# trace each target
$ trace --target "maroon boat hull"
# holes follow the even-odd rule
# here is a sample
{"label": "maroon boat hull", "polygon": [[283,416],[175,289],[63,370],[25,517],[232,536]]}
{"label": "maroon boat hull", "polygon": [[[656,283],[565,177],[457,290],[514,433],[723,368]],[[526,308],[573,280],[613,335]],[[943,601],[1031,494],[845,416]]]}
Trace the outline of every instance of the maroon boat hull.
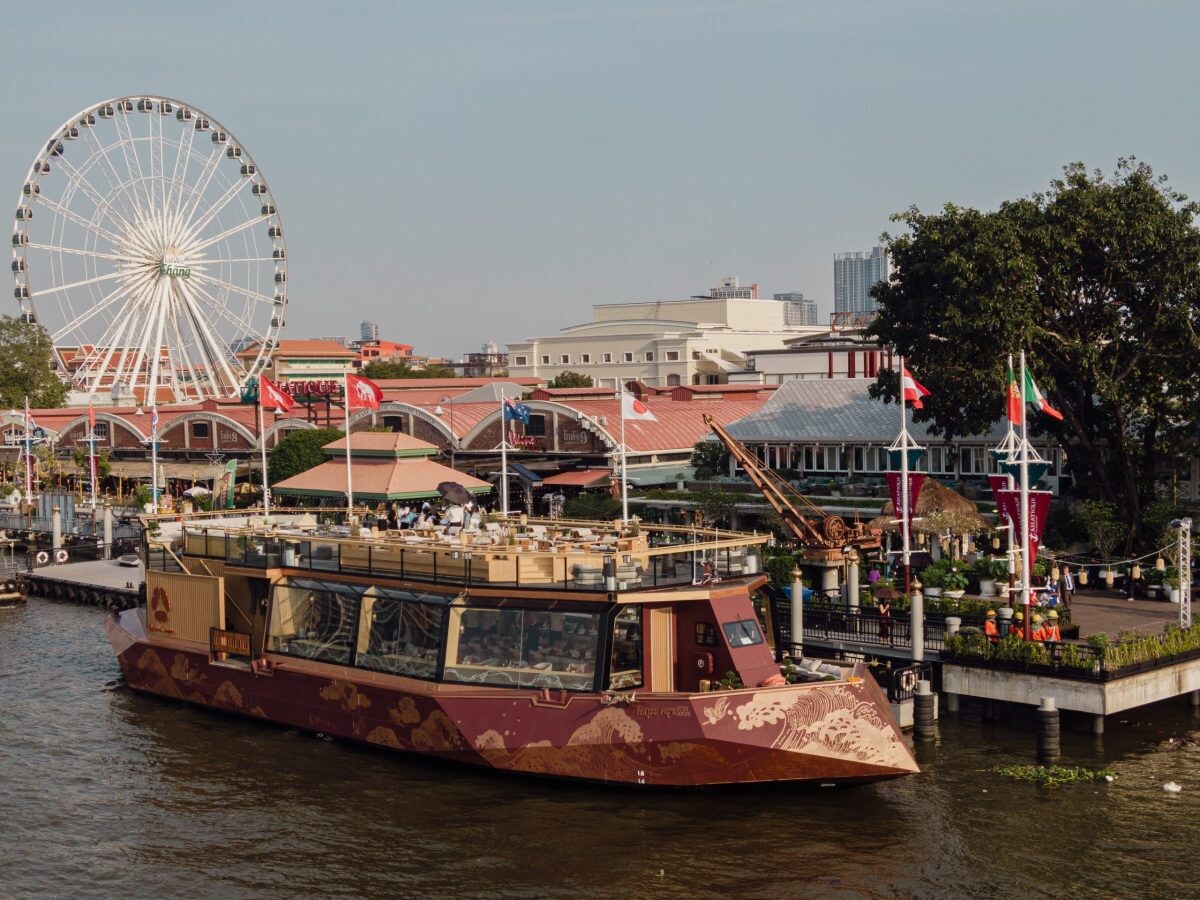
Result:
{"label": "maroon boat hull", "polygon": [[878,686],[861,672],[846,681],[694,694],[594,693],[520,690],[434,683],[276,656],[268,673],[211,660],[206,649],[146,636],[139,610],[108,618],[106,627],[128,686],[136,690],[378,746],[512,772],[632,785],[694,786],[757,782],[863,782],[910,774],[919,771]]}

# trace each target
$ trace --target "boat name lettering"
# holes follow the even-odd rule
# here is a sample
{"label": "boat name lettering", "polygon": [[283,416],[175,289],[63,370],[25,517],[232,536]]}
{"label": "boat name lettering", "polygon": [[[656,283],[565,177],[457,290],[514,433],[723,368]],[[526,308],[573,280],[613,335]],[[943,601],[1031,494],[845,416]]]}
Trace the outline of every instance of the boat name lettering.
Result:
{"label": "boat name lettering", "polygon": [[685,704],[671,706],[654,706],[638,705],[634,707],[635,714],[639,717],[688,718],[692,716],[691,708]]}

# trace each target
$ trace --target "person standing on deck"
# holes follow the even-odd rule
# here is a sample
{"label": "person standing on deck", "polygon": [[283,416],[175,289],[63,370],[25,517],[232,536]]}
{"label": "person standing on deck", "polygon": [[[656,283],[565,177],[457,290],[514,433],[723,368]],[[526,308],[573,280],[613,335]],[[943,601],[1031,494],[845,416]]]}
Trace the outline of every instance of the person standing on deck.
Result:
{"label": "person standing on deck", "polygon": [[1071,605],[1075,590],[1075,582],[1073,574],[1069,566],[1063,566],[1061,571],[1060,586],[1060,593],[1065,609],[1070,613]]}

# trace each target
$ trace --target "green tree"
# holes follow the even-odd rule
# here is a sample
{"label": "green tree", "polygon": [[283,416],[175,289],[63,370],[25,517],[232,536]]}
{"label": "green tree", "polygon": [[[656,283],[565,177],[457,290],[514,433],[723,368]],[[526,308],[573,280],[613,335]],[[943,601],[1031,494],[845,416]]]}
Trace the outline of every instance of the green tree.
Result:
{"label": "green tree", "polygon": [[696,502],[696,509],[700,512],[705,526],[714,527],[731,527],[734,512],[740,496],[720,491],[706,491],[698,494]]}
{"label": "green tree", "polygon": [[564,370],[547,384],[549,388],[587,388],[592,387],[594,383],[591,376],[569,370]]}
{"label": "green tree", "polygon": [[[1004,380],[1007,356],[1026,349],[1031,374],[1064,421],[1031,412],[1030,424],[1049,433],[1068,450],[1068,468],[1079,495],[1111,502],[1120,512],[1126,545],[1135,537],[1142,509],[1154,498],[1155,470],[1195,443],[1194,423],[1200,415],[1200,394],[1193,387],[1194,360],[1200,348],[1200,232],[1192,222],[1200,209],[1135,160],[1121,160],[1111,178],[1074,163],[1043,193],[1004,203],[993,213],[948,205],[938,214],[926,215],[914,207],[892,218],[906,226],[905,234],[885,237],[896,270],[890,281],[872,288],[880,309],[869,333],[896,349],[932,393],[914,417],[945,436],[979,434],[1004,415]],[[871,393],[895,399],[898,379],[890,370],[882,373]]]}
{"label": "green tree", "polygon": [[716,440],[701,440],[694,445],[690,463],[696,469],[696,478],[710,478],[725,471],[727,467],[730,455],[722,443]]}
{"label": "green tree", "polygon": [[322,449],[325,445],[337,440],[345,434],[339,429],[327,428],[325,429],[305,429],[294,431],[284,437],[270,453],[268,465],[268,480],[271,485],[319,465],[327,459]]}
{"label": "green tree", "polygon": [[[73,453],[73,462],[81,474],[81,479],[90,478],[90,466],[87,447],[81,447]],[[101,450],[97,455],[96,467],[98,480],[103,480],[110,476],[112,468],[109,453],[105,450]]]}
{"label": "green tree", "polygon": [[568,499],[564,504],[564,517],[568,519],[581,520],[596,520],[607,521],[620,517],[622,509],[620,502],[607,494],[584,492],[576,496]]}
{"label": "green tree", "polygon": [[452,368],[436,365],[431,365],[419,368],[413,367],[401,361],[377,361],[365,364],[360,372],[363,376],[373,379],[456,378],[457,374]]}
{"label": "green tree", "polygon": [[0,408],[21,408],[27,396],[31,406],[37,408],[61,408],[66,402],[67,386],[58,376],[50,337],[41,325],[27,323],[19,319],[5,315],[0,317]]}

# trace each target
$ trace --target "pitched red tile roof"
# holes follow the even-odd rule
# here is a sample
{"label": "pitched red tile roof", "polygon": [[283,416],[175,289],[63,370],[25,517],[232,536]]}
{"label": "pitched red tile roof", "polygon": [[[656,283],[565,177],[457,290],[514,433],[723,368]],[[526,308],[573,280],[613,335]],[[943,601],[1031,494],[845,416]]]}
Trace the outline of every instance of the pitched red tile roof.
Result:
{"label": "pitched red tile roof", "polygon": [[[483,493],[491,490],[491,485],[471,476],[427,459],[400,459],[396,460],[369,460],[355,461],[353,465],[353,490],[356,498],[375,500],[412,499],[438,496],[437,484],[447,481],[455,481],[473,493]],[[346,487],[346,468],[343,460],[332,460],[273,485],[271,491],[291,495],[335,498],[344,496]]]}
{"label": "pitched red tile roof", "polygon": [[610,480],[611,470],[607,469],[585,469],[558,473],[543,477],[541,484],[556,486],[591,486]]}

